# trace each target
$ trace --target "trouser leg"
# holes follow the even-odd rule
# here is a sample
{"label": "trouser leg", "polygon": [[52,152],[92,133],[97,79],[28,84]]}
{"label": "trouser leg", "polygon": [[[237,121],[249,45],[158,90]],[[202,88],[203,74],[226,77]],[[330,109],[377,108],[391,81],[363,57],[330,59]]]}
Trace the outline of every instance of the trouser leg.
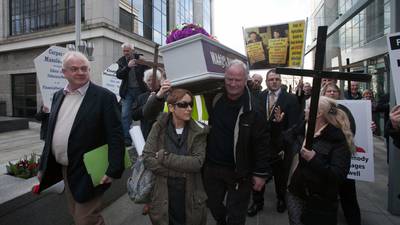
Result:
{"label": "trouser leg", "polygon": [[203,178],[204,185],[208,198],[207,205],[210,210],[212,215],[216,221],[220,224],[226,224],[226,208],[224,204],[223,204],[225,197],[227,189],[226,190],[226,185],[220,170],[214,167],[205,164],[203,174]]}
{"label": "trouser leg", "polygon": [[339,194],[340,199],[342,208],[348,225],[361,225],[361,217],[359,205],[358,203],[356,189],[355,184],[355,180],[351,179],[345,179],[345,180],[340,187]]}

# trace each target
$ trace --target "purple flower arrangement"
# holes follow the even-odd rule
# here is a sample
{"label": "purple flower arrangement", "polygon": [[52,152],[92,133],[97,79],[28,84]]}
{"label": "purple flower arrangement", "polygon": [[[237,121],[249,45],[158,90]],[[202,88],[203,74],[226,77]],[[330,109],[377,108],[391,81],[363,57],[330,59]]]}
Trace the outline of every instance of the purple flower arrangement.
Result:
{"label": "purple flower arrangement", "polygon": [[199,25],[195,24],[187,24],[185,23],[172,30],[168,35],[166,41],[167,44],[171,43],[184,38],[200,33],[214,40],[217,40],[213,36],[209,34],[206,30]]}

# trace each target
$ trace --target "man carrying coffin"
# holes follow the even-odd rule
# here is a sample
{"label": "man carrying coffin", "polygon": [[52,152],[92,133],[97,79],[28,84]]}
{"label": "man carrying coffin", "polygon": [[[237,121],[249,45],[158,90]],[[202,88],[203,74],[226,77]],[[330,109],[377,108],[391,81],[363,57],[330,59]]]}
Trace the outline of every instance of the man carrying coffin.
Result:
{"label": "man carrying coffin", "polygon": [[[220,225],[227,224],[231,225],[235,224],[245,224],[247,209],[252,189],[259,191],[264,186],[265,182],[271,175],[269,164],[269,155],[268,151],[269,135],[265,121],[260,113],[256,111],[254,101],[246,84],[248,78],[246,65],[242,62],[238,60],[233,60],[227,67],[225,71],[225,91],[210,98],[208,106],[210,130],[208,138],[206,157],[204,168],[204,183],[208,198],[208,205],[214,218]],[[226,197],[226,204],[223,203]]]}
{"label": "man carrying coffin", "polygon": [[[40,183],[39,192],[64,179],[66,195],[70,213],[77,225],[99,225],[104,224],[104,220],[100,213],[101,207],[101,198],[103,194],[110,186],[114,179],[120,178],[124,169],[124,148],[120,114],[116,96],[111,92],[90,82],[89,76],[90,70],[89,62],[83,54],[78,52],[68,52],[64,55],[62,72],[68,83],[64,89],[58,91],[54,94],[49,121],[48,131],[43,152],[41,156],[38,177]],[[93,186],[92,180],[83,161],[84,154],[108,143],[108,167],[98,186]]]}

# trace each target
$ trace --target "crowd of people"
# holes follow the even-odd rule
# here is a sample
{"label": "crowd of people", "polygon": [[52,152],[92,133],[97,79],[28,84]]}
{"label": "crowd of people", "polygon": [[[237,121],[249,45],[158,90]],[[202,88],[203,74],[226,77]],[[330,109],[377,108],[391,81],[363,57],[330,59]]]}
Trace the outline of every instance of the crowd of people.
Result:
{"label": "crowd of people", "polygon": [[[293,94],[282,88],[281,75],[271,68],[265,76],[266,90],[262,90],[263,75],[256,74],[249,78],[247,65],[235,59],[225,68],[224,86],[220,91],[204,94],[204,102],[197,104],[192,93],[188,90],[173,87],[159,70],[153,77],[153,70],[138,62],[140,55],[136,54],[133,45],[126,43],[121,46],[124,54],[118,61],[117,77],[122,80],[120,91],[121,101],[119,105],[114,94],[90,81],[90,65],[85,56],[78,52],[69,52],[64,55],[62,70],[68,83],[65,88],[55,93],[48,119],[47,131],[43,136],[45,143],[39,169],[40,191],[62,180],[65,184],[69,210],[76,224],[104,224],[104,220],[100,214],[102,196],[114,180],[120,178],[124,168],[124,148],[133,144],[128,132],[133,119],[139,121],[146,141],[143,152],[145,168],[154,173],[154,186],[145,210],[153,224],[186,225],[206,224],[208,208],[218,225],[234,225],[245,224],[246,216],[254,216],[264,207],[264,193],[267,183],[273,180],[275,187],[277,212],[283,213],[287,210],[290,225],[337,224],[337,213],[340,202],[348,225],[361,225],[361,216],[355,186],[355,181],[347,178],[351,157],[355,150],[353,125],[354,119],[337,101],[344,95],[333,80],[324,80],[317,112],[314,140],[311,148],[305,148],[305,136],[310,107],[311,85],[306,82],[298,88],[299,94]],[[107,143],[109,165],[98,186],[94,187],[83,161],[83,155],[87,152]],[[396,105],[390,112],[386,128],[388,135],[392,136],[396,146],[400,148],[400,105]],[[371,92],[360,93],[355,82],[348,94],[353,99],[372,99]],[[193,111],[199,105],[204,104],[208,117],[208,124],[200,122]],[[41,115],[49,110],[42,108]]]}

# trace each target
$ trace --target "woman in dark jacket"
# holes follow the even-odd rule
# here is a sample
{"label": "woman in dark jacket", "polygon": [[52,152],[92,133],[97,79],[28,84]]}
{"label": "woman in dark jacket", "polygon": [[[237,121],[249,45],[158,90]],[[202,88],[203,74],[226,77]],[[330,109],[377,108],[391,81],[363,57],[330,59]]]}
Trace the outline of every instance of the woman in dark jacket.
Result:
{"label": "woman in dark jacket", "polygon": [[[293,146],[298,146],[298,153],[293,158],[291,169],[290,171],[288,188],[289,192],[287,198],[288,205],[289,221],[291,225],[299,225],[303,224],[308,225],[335,225],[337,222],[338,193],[340,185],[344,180],[349,172],[351,155],[351,151],[354,147],[353,140],[353,136],[350,129],[350,124],[345,112],[338,108],[335,100],[322,96],[319,101],[314,140],[311,150],[304,147],[305,123],[302,128],[293,129],[286,135]],[[309,101],[305,109],[305,118],[308,119]]]}
{"label": "woman in dark jacket", "polygon": [[183,89],[175,89],[167,96],[167,101],[169,113],[163,113],[152,127],[144,148],[144,164],[146,168],[152,171],[155,176],[154,185],[151,195],[150,209],[149,214],[153,225],[206,225],[206,201],[207,197],[203,185],[201,174],[201,170],[205,157],[205,152],[207,131],[204,126],[191,119],[193,100],[192,94],[188,91]]}

